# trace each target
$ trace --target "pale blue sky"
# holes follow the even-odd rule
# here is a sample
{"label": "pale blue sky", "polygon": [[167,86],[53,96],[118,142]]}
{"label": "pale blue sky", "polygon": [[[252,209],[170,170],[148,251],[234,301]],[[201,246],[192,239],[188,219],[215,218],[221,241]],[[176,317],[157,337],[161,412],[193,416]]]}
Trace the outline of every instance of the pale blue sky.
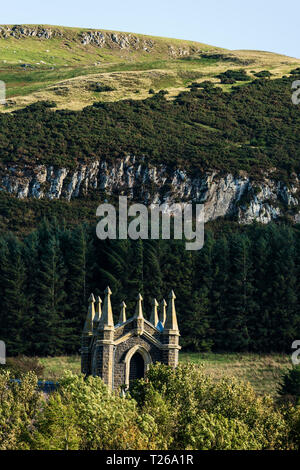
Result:
{"label": "pale blue sky", "polygon": [[231,49],[256,49],[276,52],[300,58],[300,0],[251,0],[247,1],[239,0],[151,0],[147,2],[140,0],[15,0],[8,2],[2,2],[0,20],[2,24],[42,23],[84,27],[109,29],[194,40]]}

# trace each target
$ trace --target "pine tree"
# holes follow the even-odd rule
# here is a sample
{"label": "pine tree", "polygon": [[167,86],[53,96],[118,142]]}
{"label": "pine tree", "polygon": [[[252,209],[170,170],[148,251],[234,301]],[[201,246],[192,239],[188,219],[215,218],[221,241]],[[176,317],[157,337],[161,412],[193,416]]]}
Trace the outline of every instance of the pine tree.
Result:
{"label": "pine tree", "polygon": [[92,275],[90,286],[90,290],[96,295],[102,296],[105,289],[109,285],[113,293],[112,301],[117,320],[119,312],[119,306],[122,300],[126,299],[126,303],[129,309],[133,306],[130,303],[130,290],[131,274],[134,264],[131,260],[131,254],[130,241],[126,240],[109,240],[101,241],[94,239],[92,266],[89,271]]}
{"label": "pine tree", "polygon": [[163,283],[161,270],[160,263],[160,243],[161,242],[157,241],[148,240],[143,242],[144,250],[144,261],[143,265],[144,269],[143,275],[144,287],[143,285],[145,311],[149,313],[148,317],[150,317],[151,306],[153,298],[160,299],[162,298],[162,289]]}
{"label": "pine tree", "polygon": [[197,352],[210,351],[213,343],[211,336],[210,328],[209,305],[209,293],[207,287],[203,285],[198,291],[192,292],[190,297],[186,300],[186,304],[184,310],[184,315],[182,318],[182,344],[186,349]]}
{"label": "pine tree", "polygon": [[291,227],[280,227],[270,226],[270,240],[272,252],[272,259],[271,288],[269,291],[268,301],[271,309],[271,323],[270,327],[272,340],[271,351],[290,351],[291,345],[295,338],[295,332],[299,323],[298,309],[296,291],[297,276],[295,262],[295,246]]}
{"label": "pine tree", "polygon": [[144,245],[142,240],[140,239],[131,242],[130,259],[130,277],[128,280],[128,289],[129,299],[132,300],[136,298],[137,292],[141,293],[144,297]]}
{"label": "pine tree", "polygon": [[230,255],[231,263],[229,275],[228,293],[227,298],[228,304],[226,317],[224,323],[224,350],[237,351],[247,351],[249,348],[250,340],[248,328],[248,320],[251,316],[253,307],[252,302],[252,266],[250,254],[250,242],[246,235],[240,234],[233,234],[230,239]]}
{"label": "pine tree", "polygon": [[186,307],[191,301],[193,290],[193,280],[195,257],[191,252],[186,251],[184,242],[177,240],[167,241],[162,243],[162,252],[161,267],[163,278],[162,296],[166,297],[171,290],[174,290],[176,295],[176,308],[180,331],[187,341],[194,336],[194,332],[189,329],[186,323]]}
{"label": "pine tree", "polygon": [[272,308],[269,302],[269,297],[272,296],[272,286],[270,283],[272,276],[272,269],[271,265],[272,259],[272,252],[268,237],[269,230],[268,227],[261,227],[257,226],[251,231],[252,249],[252,255],[254,271],[253,280],[253,312],[248,321],[249,327],[249,334],[251,338],[251,350],[255,352],[265,352],[272,351],[272,339],[271,324]]}
{"label": "pine tree", "polygon": [[45,223],[41,228],[39,232],[39,266],[36,277],[35,296],[35,310],[33,331],[35,340],[34,349],[35,353],[41,355],[56,355],[65,352],[65,343],[72,331],[70,321],[66,320],[64,315],[67,298],[65,290],[66,272],[58,238],[53,227]]}
{"label": "pine tree", "polygon": [[212,259],[213,271],[213,280],[211,288],[210,303],[210,308],[212,335],[212,339],[215,350],[220,351],[224,350],[224,346],[226,331],[226,327],[228,312],[228,292],[230,279],[229,274],[230,267],[229,256],[229,246],[227,238],[223,237],[215,241]]}
{"label": "pine tree", "polygon": [[7,245],[1,247],[1,272],[2,286],[1,315],[2,319],[1,324],[1,339],[5,341],[8,355],[15,355],[27,352],[29,345],[26,339],[26,335],[28,324],[27,309],[25,291],[25,284],[26,274],[22,254],[22,244],[10,235],[7,241]]}
{"label": "pine tree", "polygon": [[87,272],[89,268],[87,264],[88,254],[88,244],[87,237],[85,233],[84,227],[80,226],[72,230],[65,230],[60,233],[59,238],[66,269],[66,279],[65,288],[67,299],[65,311],[66,319],[70,319],[70,323],[76,333],[75,337],[70,338],[70,343],[67,348],[71,352],[77,351],[80,337],[80,333],[86,314],[86,308],[88,295],[87,290]]}

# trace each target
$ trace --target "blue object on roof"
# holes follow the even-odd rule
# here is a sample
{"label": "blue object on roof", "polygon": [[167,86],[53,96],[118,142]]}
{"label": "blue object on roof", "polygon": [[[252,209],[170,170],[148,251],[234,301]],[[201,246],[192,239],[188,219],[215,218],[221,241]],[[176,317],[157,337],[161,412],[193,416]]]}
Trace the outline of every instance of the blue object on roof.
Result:
{"label": "blue object on roof", "polygon": [[160,320],[156,327],[158,330],[162,332],[164,329],[164,327],[162,323],[161,322]]}

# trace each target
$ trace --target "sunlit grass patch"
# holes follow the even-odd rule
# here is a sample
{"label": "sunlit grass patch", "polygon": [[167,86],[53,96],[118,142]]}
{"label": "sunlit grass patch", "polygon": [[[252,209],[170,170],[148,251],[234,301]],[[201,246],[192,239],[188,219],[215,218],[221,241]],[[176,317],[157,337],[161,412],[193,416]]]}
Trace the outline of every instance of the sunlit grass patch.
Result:
{"label": "sunlit grass patch", "polygon": [[251,354],[244,354],[234,353],[230,354],[194,353],[183,353],[179,356],[182,362],[203,363],[205,371],[215,379],[219,379],[225,376],[234,376],[242,380],[251,383],[258,394],[269,394],[273,396],[277,396],[277,387],[283,373],[287,371],[291,366],[291,360],[290,356],[282,354],[267,355]]}

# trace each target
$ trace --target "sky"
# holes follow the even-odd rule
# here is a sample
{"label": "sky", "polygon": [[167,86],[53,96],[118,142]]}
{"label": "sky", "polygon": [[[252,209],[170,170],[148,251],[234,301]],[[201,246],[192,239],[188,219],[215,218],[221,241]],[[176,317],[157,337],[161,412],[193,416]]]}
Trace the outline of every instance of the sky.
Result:
{"label": "sky", "polygon": [[262,50],[280,53],[300,58],[300,0],[251,0],[246,2],[241,0],[151,0],[146,2],[142,0],[89,0],[85,2],[81,0],[16,0],[9,2],[1,2],[0,19],[1,24],[47,24],[113,30],[192,40],[230,49],[247,49]]}

